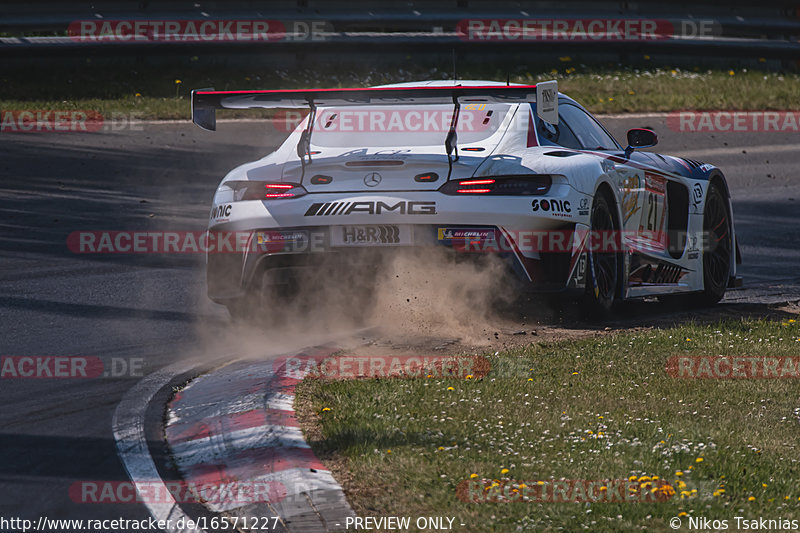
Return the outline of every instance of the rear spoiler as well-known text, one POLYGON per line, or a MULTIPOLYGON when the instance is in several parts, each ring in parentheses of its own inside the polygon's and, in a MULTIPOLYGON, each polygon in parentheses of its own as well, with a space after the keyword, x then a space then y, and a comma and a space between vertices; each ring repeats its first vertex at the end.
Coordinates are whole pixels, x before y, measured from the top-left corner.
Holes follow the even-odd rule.
POLYGON ((312 112, 319 106, 336 106, 448 104, 458 107, 461 103, 514 103, 537 102, 537 114, 544 120, 553 124, 558 124, 558 90, 556 80, 530 85, 462 86, 427 86, 359 88, 310 89, 238 91, 215 91, 211 89, 192 90, 191 102, 193 123, 206 130, 212 131, 216 129, 216 109, 277 108, 307 108, 312 112))

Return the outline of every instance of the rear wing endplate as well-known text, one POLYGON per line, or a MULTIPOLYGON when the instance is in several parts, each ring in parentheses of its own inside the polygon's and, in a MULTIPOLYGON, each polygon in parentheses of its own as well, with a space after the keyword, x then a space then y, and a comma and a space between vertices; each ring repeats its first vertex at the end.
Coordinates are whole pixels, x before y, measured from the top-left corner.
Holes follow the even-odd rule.
POLYGON ((202 128, 213 132, 216 128, 216 109, 276 108, 306 108, 312 110, 317 107, 332 106, 401 105, 430 105, 441 104, 458 105, 468 103, 514 103, 537 102, 537 114, 544 120, 553 124, 558 124, 558 92, 556 80, 530 85, 464 86, 432 86, 278 90, 236 91, 215 91, 211 89, 193 90, 191 95, 192 121, 202 128))

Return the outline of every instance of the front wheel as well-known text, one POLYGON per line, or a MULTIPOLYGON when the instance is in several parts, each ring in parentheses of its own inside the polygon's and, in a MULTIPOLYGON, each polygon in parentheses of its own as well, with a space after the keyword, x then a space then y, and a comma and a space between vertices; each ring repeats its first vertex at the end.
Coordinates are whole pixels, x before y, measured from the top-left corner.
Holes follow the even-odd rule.
POLYGON ((703 282, 703 291, 682 295, 667 295, 658 297, 660 301, 668 305, 692 308, 712 306, 721 300, 726 290, 730 276, 732 241, 730 219, 727 201, 721 187, 712 182, 708 189, 703 216, 702 262, 703 282))
POLYGON ((715 183, 711 183, 708 189, 703 218, 704 243, 702 255, 704 288, 702 292, 692 296, 697 305, 709 306, 716 304, 724 295, 730 278, 732 241, 730 219, 727 200, 720 186, 715 183))

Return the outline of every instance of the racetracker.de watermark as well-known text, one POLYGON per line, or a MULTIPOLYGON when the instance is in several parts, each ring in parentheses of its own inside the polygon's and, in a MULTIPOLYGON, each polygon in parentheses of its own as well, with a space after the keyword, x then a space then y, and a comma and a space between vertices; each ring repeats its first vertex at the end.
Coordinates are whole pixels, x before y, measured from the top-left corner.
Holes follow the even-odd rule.
MULTIPOLYGON (((319 253, 327 251, 330 244, 329 233, 321 231, 297 230, 221 231, 169 231, 81 230, 70 233, 67 238, 67 248, 74 254, 187 254, 268 253, 319 253)), ((459 253, 576 253, 586 251, 596 253, 624 253, 634 248, 642 250, 659 250, 677 246, 686 249, 688 254, 698 254, 702 251, 713 251, 718 244, 718 237, 708 232, 687 233, 642 230, 638 231, 542 230, 508 230, 504 232, 490 228, 470 228, 438 227, 436 242, 459 253)), ((232 205, 228 204, 215 209, 215 213, 227 213, 232 205)), ((365 240, 362 244, 379 244, 375 241, 365 240)), ((364 240, 369 237, 364 230, 364 240)))
POLYGON ((720 34, 720 25, 712 20, 686 20, 674 21, 663 19, 603 18, 523 18, 521 19, 466 19, 459 21, 456 29, 460 39, 470 41, 507 41, 596 42, 619 41, 634 42, 657 41, 681 37, 708 37, 720 34))
POLYGON ((115 357, 77 356, 1 356, 0 361, 0 379, 84 379, 133 377, 138 378, 144 377, 144 358, 138 357, 115 357))
POLYGON ((338 379, 385 378, 482 378, 489 373, 491 366, 487 358, 480 356, 389 356, 377 355, 369 356, 347 355, 321 356, 298 355, 278 358, 273 363, 273 372, 277 377, 301 380, 305 378, 338 379))
POLYGON ((675 493, 675 489, 668 483, 662 480, 638 482, 625 479, 593 480, 507 480, 471 479, 462 481, 457 485, 456 494, 459 499, 467 503, 607 503, 611 502, 650 503, 668 501, 675 493))
POLYGON ((800 357, 754 356, 672 356, 667 360, 666 369, 667 374, 674 378, 694 379, 800 379, 800 357))
MULTIPOLYGON (((424 133, 428 132, 445 133, 449 131, 454 114, 452 109, 428 109, 421 106, 416 109, 326 109, 317 114, 314 121, 314 129, 316 133, 424 133)), ((487 132, 497 125, 497 116, 492 108, 486 104, 465 104, 459 111, 456 132, 461 133, 487 132)), ((278 131, 292 132, 307 117, 308 113, 300 110, 282 110, 275 113, 269 121, 278 131)))
POLYGON ((163 231, 117 231, 87 230, 71 232, 67 238, 67 246, 70 251, 77 254, 171 254, 204 253, 240 253, 258 250, 260 245, 269 246, 270 242, 259 243, 253 236, 253 232, 163 231))
POLYGON ((669 114, 666 121, 668 129, 679 132, 743 133, 792 132, 797 133, 800 129, 800 111, 676 111, 669 114))
POLYGON ((180 504, 203 503, 219 505, 238 504, 242 506, 251 504, 268 502, 273 503, 282 501, 287 496, 287 486, 278 481, 250 481, 226 480, 197 483, 182 481, 115 481, 86 480, 73 482, 69 488, 70 501, 81 504, 167 504, 176 503, 180 504))
POLYGON ((112 112, 106 115, 93 110, 0 110, 0 133, 84 133, 130 131, 140 131, 144 129, 143 125, 142 114, 137 112, 112 112))
POLYGON ((130 42, 189 43, 216 42, 260 42, 264 43, 286 41, 320 41, 325 39, 325 35, 333 30, 330 22, 319 20, 291 20, 244 19, 226 20, 191 19, 171 20, 137 19, 139 20, 80 20, 72 22, 68 27, 67 34, 73 41, 84 42, 124 43, 130 42))

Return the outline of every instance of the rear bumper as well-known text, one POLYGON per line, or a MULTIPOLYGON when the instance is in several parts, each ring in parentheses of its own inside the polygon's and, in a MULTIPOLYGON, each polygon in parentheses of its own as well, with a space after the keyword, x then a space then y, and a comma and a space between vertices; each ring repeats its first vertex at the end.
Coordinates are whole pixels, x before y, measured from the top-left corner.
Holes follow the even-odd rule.
MULTIPOLYGON (((522 254, 515 243, 506 238, 506 234, 497 226, 433 225, 413 225, 411 233, 404 242, 395 242, 394 231, 388 230, 382 235, 386 243, 342 245, 334 232, 342 231, 343 226, 326 226, 255 230, 250 233, 247 246, 234 252, 209 254, 207 264, 208 297, 220 304, 245 296, 257 278, 269 269, 277 280, 294 270, 317 271, 324 275, 333 266, 344 266, 349 269, 370 271, 378 268, 394 255, 406 253, 441 253, 444 261, 481 261, 490 256, 504 262, 511 279, 516 279, 521 288, 539 292, 556 292, 571 288, 583 288, 585 281, 585 258, 573 257, 569 252, 522 254)), ((575 225, 568 225, 564 228, 571 232, 575 225)), ((394 225, 382 225, 390 229, 394 225)))

